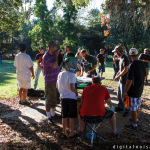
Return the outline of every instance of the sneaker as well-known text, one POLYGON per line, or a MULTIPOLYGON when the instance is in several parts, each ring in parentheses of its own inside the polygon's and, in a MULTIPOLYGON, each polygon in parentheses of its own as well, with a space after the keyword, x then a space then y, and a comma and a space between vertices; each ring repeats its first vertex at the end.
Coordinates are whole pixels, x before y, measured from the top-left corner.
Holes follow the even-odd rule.
POLYGON ((62 133, 61 133, 59 138, 62 139, 67 139, 67 136, 62 133))
POLYGON ((48 118, 47 122, 48 122, 49 125, 55 124, 54 123, 52 119, 53 118, 48 118))
POLYGON ((55 116, 51 116, 52 119, 54 119, 63 118, 56 115, 55 116))
POLYGON ((115 112, 123 111, 124 109, 119 108, 121 107, 116 107, 115 110, 115 112))
POLYGON ((78 135, 76 134, 72 136, 69 136, 69 139, 73 139, 78 137, 78 135))
MULTIPOLYGON (((132 122, 132 121, 131 117, 129 120, 132 122)), ((139 123, 137 120, 137 125, 139 123)))
POLYGON ((123 117, 128 117, 130 114, 130 112, 125 112, 123 115, 123 117))
POLYGON ((139 130, 136 128, 138 127, 133 127, 133 125, 125 125, 125 128, 128 129, 135 131, 139 130))
POLYGON ((83 135, 83 131, 78 131, 77 136, 78 137, 79 137, 83 135))
POLYGON ((118 136, 119 132, 116 128, 116 133, 112 133, 112 135, 110 136, 114 137, 118 136))

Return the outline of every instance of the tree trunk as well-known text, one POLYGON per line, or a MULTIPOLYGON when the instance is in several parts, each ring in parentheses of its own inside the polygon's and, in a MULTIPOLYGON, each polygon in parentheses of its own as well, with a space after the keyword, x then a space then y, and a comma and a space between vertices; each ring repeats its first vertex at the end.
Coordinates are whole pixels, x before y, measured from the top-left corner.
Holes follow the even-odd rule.
POLYGON ((12 58, 13 56, 13 34, 12 36, 12 58))

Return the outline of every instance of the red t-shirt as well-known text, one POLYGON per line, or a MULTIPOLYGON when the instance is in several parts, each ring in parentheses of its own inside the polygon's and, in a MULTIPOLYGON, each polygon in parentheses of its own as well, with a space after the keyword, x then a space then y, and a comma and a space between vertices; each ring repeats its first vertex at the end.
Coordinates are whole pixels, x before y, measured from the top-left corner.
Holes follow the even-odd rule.
POLYGON ((91 86, 87 86, 83 91, 81 98, 83 99, 83 103, 81 108, 80 111, 80 115, 83 116, 104 116, 106 111, 104 103, 104 100, 106 100, 110 98, 109 92, 108 92, 107 88, 106 88, 103 86, 96 84, 92 84, 91 86))

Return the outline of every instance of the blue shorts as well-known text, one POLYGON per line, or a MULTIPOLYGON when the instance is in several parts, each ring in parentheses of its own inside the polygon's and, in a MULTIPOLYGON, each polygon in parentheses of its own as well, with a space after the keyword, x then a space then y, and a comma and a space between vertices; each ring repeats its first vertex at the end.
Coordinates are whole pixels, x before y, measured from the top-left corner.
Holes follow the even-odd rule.
POLYGON ((141 97, 137 98, 129 97, 130 104, 129 108, 130 106, 130 111, 136 111, 140 109, 141 103, 141 97))
POLYGON ((104 64, 100 66, 99 65, 98 72, 100 73, 101 72, 105 72, 105 65, 104 64))

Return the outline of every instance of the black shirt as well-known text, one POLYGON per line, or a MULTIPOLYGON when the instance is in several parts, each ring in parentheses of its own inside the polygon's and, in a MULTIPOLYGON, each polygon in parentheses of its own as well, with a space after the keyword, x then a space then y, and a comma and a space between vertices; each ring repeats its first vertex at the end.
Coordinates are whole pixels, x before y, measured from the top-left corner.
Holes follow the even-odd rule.
POLYGON ((58 55, 58 66, 60 66, 60 65, 63 61, 63 54, 62 56, 60 52, 58 55))
POLYGON ((137 98, 141 97, 143 90, 144 84, 144 80, 146 73, 146 68, 144 64, 145 63, 139 60, 135 60, 130 64, 129 68, 128 75, 127 79, 132 80, 132 84, 128 91, 128 96, 131 97, 137 98))
MULTIPOLYGON (((139 57, 139 59, 143 60, 147 60, 150 61, 150 56, 147 54, 146 56, 143 52, 139 57)), ((148 68, 148 62, 144 62, 146 68, 148 68)))
MULTIPOLYGON (((86 73, 92 69, 94 65, 97 65, 97 62, 96 57, 95 59, 92 55, 88 55, 87 61, 86 62, 83 58, 81 64, 81 65, 84 69, 86 73)), ((93 75, 98 75, 96 73, 96 69, 90 73, 89 77, 91 77, 93 75)))
MULTIPOLYGON (((64 61, 67 57, 68 53, 65 53, 63 57, 63 59, 64 61)), ((75 54, 74 53, 70 51, 69 55, 71 52, 74 56, 75 58, 75 54)))
MULTIPOLYGON (((119 68, 120 66, 120 71, 121 73, 124 69, 126 65, 127 67, 129 64, 129 60, 127 56, 125 55, 123 55, 120 59, 120 63, 119 68)), ((121 77, 120 76, 120 81, 122 84, 126 84, 127 74, 126 72, 126 74, 121 77)))
MULTIPOLYGON (((115 60, 117 61, 115 61, 117 66, 119 66, 119 60, 115 60)), ((116 55, 114 55, 114 59, 117 58, 118 59, 118 56, 116 55)), ((114 63, 113 62, 113 64, 114 64, 114 63)))
POLYGON ((37 54, 35 59, 40 61, 38 62, 41 63, 42 61, 42 59, 44 54, 39 53, 37 54))
POLYGON ((97 58, 99 58, 99 63, 100 61, 101 65, 104 65, 104 61, 105 55, 103 54, 99 54, 98 53, 97 58))

